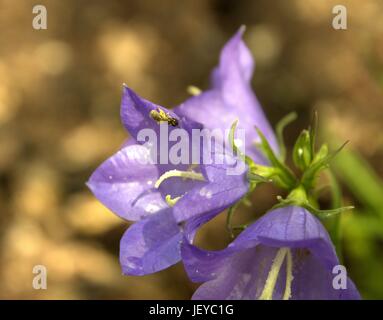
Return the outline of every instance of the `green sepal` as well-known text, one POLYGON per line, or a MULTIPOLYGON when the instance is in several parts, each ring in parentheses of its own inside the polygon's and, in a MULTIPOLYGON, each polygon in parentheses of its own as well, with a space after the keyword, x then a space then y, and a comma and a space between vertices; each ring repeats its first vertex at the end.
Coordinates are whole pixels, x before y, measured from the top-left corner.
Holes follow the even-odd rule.
POLYGON ((308 190, 312 189, 315 183, 316 178, 319 172, 324 169, 328 168, 331 161, 344 147, 348 142, 347 140, 342 146, 332 153, 328 153, 327 145, 323 145, 315 156, 311 164, 304 172, 302 176, 301 181, 302 185, 308 190))
POLYGON ((303 130, 299 136, 294 146, 293 151, 293 160, 296 167, 303 171, 310 166, 311 163, 314 157, 314 155, 312 151, 311 139, 310 132, 307 130, 303 130))
POLYGON ((236 155, 250 167, 248 168, 251 168, 256 165, 255 164, 253 160, 249 157, 244 154, 236 145, 234 139, 235 132, 238 124, 238 119, 232 123, 232 124, 230 129, 228 138, 229 142, 234 154, 236 155))
POLYGON ((240 203, 241 202, 238 202, 236 203, 228 209, 228 212, 226 218, 226 228, 229 233, 231 238, 234 238, 234 235, 232 223, 231 221, 234 214, 236 210, 240 203))
POLYGON ((232 218, 239 205, 242 203, 246 205, 246 206, 250 206, 251 205, 250 201, 247 197, 249 193, 248 192, 241 200, 237 202, 228 209, 228 211, 226 219, 226 228, 229 233, 231 238, 235 238, 234 230, 243 230, 249 225, 247 224, 233 226, 232 223, 232 218))
POLYGON ((247 179, 251 182, 258 183, 265 183, 270 182, 270 178, 269 180, 268 178, 258 174, 251 171, 248 171, 247 175, 247 179))
POLYGON ((304 204, 303 207, 308 210, 312 213, 319 217, 320 219, 324 219, 332 217, 336 215, 338 215, 343 212, 346 211, 354 209, 354 206, 348 206, 336 208, 335 209, 321 210, 314 207, 309 204, 304 204))
POLYGON ((325 158, 328 154, 328 148, 327 144, 323 144, 320 148, 318 152, 314 155, 313 163, 315 163, 325 158))
POLYGON ((273 181, 281 187, 287 189, 293 188, 296 184, 296 179, 294 175, 290 169, 281 162, 275 154, 262 132, 257 128, 256 129, 258 134, 261 140, 261 143, 257 145, 264 154, 274 168, 275 171, 273 177, 273 181))
POLYGON ((285 199, 280 196, 277 196, 278 204, 273 207, 272 209, 280 208, 288 206, 297 206, 305 208, 313 214, 317 216, 322 219, 328 218, 354 208, 353 206, 348 206, 331 209, 326 210, 322 210, 315 207, 309 200, 306 192, 303 186, 299 186, 290 192, 290 193, 285 199))
POLYGON ((315 146, 317 133, 318 127, 318 114, 316 110, 314 113, 314 115, 311 124, 311 125, 309 128, 310 138, 311 152, 314 156, 315 152, 315 146))
POLYGON ((309 203, 308 199, 307 194, 304 188, 300 185, 291 191, 285 199, 281 196, 277 196, 278 204, 274 205, 272 209, 274 209, 293 205, 298 206, 303 206, 308 203, 309 203))

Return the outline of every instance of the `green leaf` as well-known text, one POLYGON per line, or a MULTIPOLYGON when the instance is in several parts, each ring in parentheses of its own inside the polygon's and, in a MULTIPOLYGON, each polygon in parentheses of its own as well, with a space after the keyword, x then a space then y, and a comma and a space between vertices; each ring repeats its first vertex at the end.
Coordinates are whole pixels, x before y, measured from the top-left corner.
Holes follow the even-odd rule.
POLYGON ((363 205, 368 209, 372 209, 375 214, 383 219, 383 183, 376 172, 373 169, 370 164, 357 153, 350 150, 344 150, 334 161, 334 168, 336 172, 359 201, 363 205))

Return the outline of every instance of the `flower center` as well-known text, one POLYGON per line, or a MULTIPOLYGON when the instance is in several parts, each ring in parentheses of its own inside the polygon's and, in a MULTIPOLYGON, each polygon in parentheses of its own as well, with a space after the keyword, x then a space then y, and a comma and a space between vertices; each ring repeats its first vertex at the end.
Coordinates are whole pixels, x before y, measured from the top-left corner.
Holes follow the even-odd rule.
POLYGON ((161 175, 157 181, 155 183, 155 187, 157 190, 162 183, 162 182, 169 178, 174 177, 180 177, 186 179, 196 180, 203 181, 205 180, 203 174, 192 171, 184 171, 173 169, 175 170, 170 170, 161 175))
POLYGON ((291 296, 291 284, 293 279, 292 270, 292 257, 291 252, 289 248, 280 248, 277 253, 274 259, 272 264, 267 278, 265 284, 264 288, 259 298, 261 300, 271 300, 272 298, 275 287, 279 274, 280 270, 286 257, 286 281, 285 290, 282 299, 287 301, 291 296))
MULTIPOLYGON (((158 180, 155 183, 155 188, 158 189, 162 182, 169 178, 174 177, 180 177, 184 179, 188 179, 195 180, 203 181, 205 180, 202 174, 200 173, 194 172, 193 170, 189 171, 182 171, 174 169, 166 172, 160 176, 158 180)), ((175 197, 173 198, 169 194, 165 196, 166 203, 171 207, 173 207, 178 201, 178 200, 182 198, 182 196, 175 197)), ((193 168, 193 166, 190 167, 193 168)))

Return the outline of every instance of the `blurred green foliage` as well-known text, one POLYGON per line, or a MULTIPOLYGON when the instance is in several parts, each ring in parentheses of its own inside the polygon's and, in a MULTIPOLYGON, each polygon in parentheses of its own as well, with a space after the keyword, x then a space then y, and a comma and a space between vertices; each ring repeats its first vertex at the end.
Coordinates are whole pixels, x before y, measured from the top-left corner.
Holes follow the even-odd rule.
POLYGON ((382 255, 383 245, 383 182, 371 167, 369 163, 360 156, 357 152, 349 150, 343 150, 333 162, 333 166, 344 185, 352 194, 359 203, 356 205, 356 209, 349 213, 345 213, 342 218, 341 228, 343 236, 343 246, 346 258, 354 267, 352 270, 352 276, 357 283, 364 298, 383 298, 383 259, 382 255))

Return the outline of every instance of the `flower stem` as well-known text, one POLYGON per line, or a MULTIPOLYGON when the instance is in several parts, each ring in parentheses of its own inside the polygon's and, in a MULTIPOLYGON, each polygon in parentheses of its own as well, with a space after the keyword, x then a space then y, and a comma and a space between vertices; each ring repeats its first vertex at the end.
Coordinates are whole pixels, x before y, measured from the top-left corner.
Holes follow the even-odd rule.
MULTIPOLYGON (((329 230, 330 236, 334 244, 340 262, 342 262, 342 255, 340 227, 341 223, 341 214, 338 214, 333 217, 332 227, 329 230)), ((330 169, 326 171, 330 181, 330 185, 332 198, 332 208, 337 208, 341 207, 342 203, 342 194, 341 189, 332 171, 330 169)))

